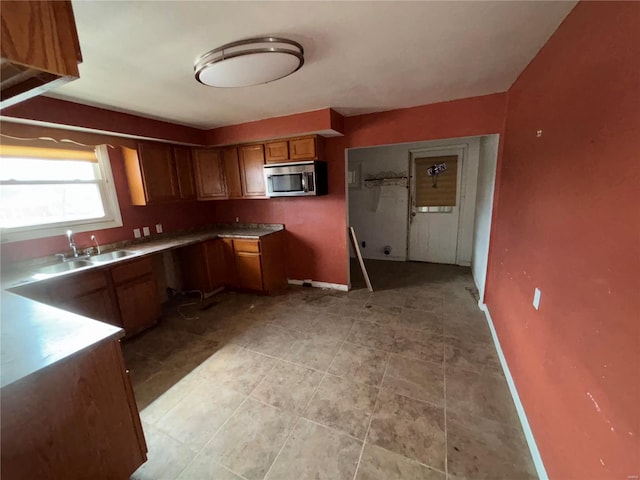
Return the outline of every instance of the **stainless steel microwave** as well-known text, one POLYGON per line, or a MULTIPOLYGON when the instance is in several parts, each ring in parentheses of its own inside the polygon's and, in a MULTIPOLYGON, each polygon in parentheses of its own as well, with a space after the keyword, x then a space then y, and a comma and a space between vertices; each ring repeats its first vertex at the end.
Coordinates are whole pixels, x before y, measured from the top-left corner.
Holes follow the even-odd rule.
POLYGON ((291 163, 269 164, 264 166, 264 173, 267 196, 272 197, 301 196, 311 196, 326 195, 328 191, 327 167, 326 162, 320 161, 307 161, 309 162, 291 163))

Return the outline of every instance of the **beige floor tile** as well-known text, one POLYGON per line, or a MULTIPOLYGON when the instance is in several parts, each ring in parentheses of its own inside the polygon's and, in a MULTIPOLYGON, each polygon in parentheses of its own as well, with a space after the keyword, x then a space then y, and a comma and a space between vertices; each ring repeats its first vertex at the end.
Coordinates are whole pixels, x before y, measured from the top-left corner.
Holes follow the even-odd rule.
POLYGON ((488 343, 471 341, 463 341, 454 337, 447 337, 445 348, 445 360, 447 368, 459 368, 481 373, 486 371, 495 373, 499 372, 501 368, 495 347, 492 343, 488 343))
POLYGON ((317 340, 325 342, 336 342, 343 341, 348 334, 352 326, 354 319, 351 317, 322 313, 315 318, 308 328, 307 333, 312 334, 317 340))
POLYGON ((304 479, 325 480, 352 480, 357 466, 362 443, 351 437, 301 418, 283 448, 265 479, 272 480, 300 480, 304 479))
POLYGON ((358 469, 356 480, 445 480, 445 474, 426 467, 401 455, 389 451, 371 444, 366 444, 363 453, 358 469))
POLYGON ((367 305, 372 305, 394 307, 403 307, 408 297, 400 290, 375 290, 370 296, 367 302, 367 305))
POLYGON ((343 378, 327 375, 322 381, 303 414, 305 418, 342 431, 360 439, 364 438, 375 403, 378 392, 377 388, 368 385, 355 383, 343 378))
POLYGON ((166 368, 154 375, 146 381, 142 383, 133 383, 136 401, 139 410, 144 409, 182 380, 192 372, 183 370, 166 368))
POLYGON ((442 316, 438 313, 410 308, 403 308, 397 319, 396 324, 401 327, 414 330, 422 330, 437 335, 444 335, 444 322, 442 316))
POLYGON ((349 333, 346 338, 348 342, 380 350, 390 350, 394 342, 394 329, 390 326, 373 322, 359 320, 354 322, 349 333))
POLYGON ((204 454, 215 459, 221 464, 249 480, 261 480, 273 462, 296 422, 297 416, 293 414, 259 402, 250 398, 241 406, 203 449, 204 454))
POLYGON ((439 314, 443 314, 444 307, 443 296, 440 294, 426 294, 418 296, 407 296, 404 306, 408 308, 433 312, 439 314))
POLYGON ((165 433, 147 424, 143 424, 144 432, 148 450, 147 456, 148 460, 142 466, 137 469, 131 477, 131 480, 175 480, 181 472, 191 461, 197 453, 165 433))
POLYGON ((409 358, 402 357, 394 354, 390 357, 386 373, 383 381, 382 388, 398 394, 439 405, 444 405, 444 370, 442 364, 431 363, 409 358))
POLYGON ((445 345, 443 337, 426 331, 421 331, 399 328, 395 332, 394 340, 391 351, 400 355, 434 363, 442 363, 444 358, 444 351, 445 345))
POLYGON ((279 408, 292 412, 301 413, 304 409, 323 376, 321 372, 282 361, 272 369, 251 394, 251 397, 279 408))
POLYGON ((463 415, 471 415, 485 418, 510 425, 517 424, 517 413, 505 379, 499 376, 485 373, 481 374, 460 369, 446 369, 446 395, 447 409, 463 415))
POLYGON ((499 423, 479 418, 462 417, 447 413, 448 446, 448 472, 458 478, 485 480, 491 480, 499 478, 524 480, 535 479, 537 475, 527 446, 522 432, 499 423))
POLYGON ((203 383, 200 387, 193 390, 174 407, 165 414, 161 419, 156 422, 157 427, 183 443, 196 450, 201 449, 210 439, 218 429, 231 415, 246 397, 238 392, 208 383, 203 383))
POLYGON ((140 416, 142 420, 148 423, 153 424, 179 403, 183 398, 196 388, 200 387, 204 380, 194 372, 191 372, 176 383, 146 406, 144 409, 140 410, 140 416))
POLYGON ((446 454, 445 450, 444 409, 433 405, 381 390, 373 416, 367 441, 373 444, 433 467, 444 472, 446 454))
POLYGON ((204 454, 198 454, 192 461, 183 471, 180 475, 177 480, 241 480, 243 479, 226 468, 210 457, 204 454))
POLYGON ((310 311, 298 310, 293 309, 275 313, 271 317, 271 323, 284 328, 306 332, 319 313, 314 310, 310 311))
POLYGON ((196 371, 204 378, 219 386, 233 389, 244 394, 249 394, 273 367, 277 363, 276 359, 232 345, 228 345, 200 365, 196 371))
POLYGON ((377 305, 366 303, 364 307, 358 312, 357 317, 360 319, 382 324, 393 325, 398 321, 398 317, 402 311, 402 306, 393 306, 377 305))
POLYGON ((299 332, 290 330, 274 325, 265 324, 262 328, 255 329, 251 334, 246 343, 244 348, 263 354, 280 358, 290 349, 296 339, 300 338, 304 335, 299 332))
POLYGON ((379 386, 381 383, 389 354, 386 352, 365 347, 349 343, 344 343, 336 355, 330 368, 329 372, 335 375, 345 377, 356 382, 379 386))
POLYGON ((339 349, 341 344, 340 342, 324 341, 315 334, 307 334, 305 337, 295 340, 289 350, 284 353, 284 358, 289 361, 315 369, 323 371, 327 370, 339 349))
POLYGON ((143 383, 156 374, 166 368, 163 363, 157 360, 138 354, 131 348, 126 349, 123 344, 123 353, 126 369, 130 372, 131 381, 135 384, 139 384, 143 383))

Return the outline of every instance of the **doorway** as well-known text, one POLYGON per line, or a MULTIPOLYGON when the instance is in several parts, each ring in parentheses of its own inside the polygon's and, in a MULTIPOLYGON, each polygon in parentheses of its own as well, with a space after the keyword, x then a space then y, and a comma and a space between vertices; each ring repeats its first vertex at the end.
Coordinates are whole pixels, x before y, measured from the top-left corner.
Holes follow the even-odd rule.
POLYGON ((463 199, 463 182, 464 162, 466 146, 457 146, 452 148, 440 148, 410 151, 410 176, 408 234, 408 260, 415 261, 448 264, 458 264, 459 226, 461 207, 463 199))

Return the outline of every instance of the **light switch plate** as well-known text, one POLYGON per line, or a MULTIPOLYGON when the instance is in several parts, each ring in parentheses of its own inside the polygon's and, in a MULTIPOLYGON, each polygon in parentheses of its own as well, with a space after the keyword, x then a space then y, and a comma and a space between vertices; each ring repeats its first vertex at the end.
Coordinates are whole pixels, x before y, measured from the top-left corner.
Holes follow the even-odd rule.
POLYGON ((134 230, 133 228, 134 238, 139 238, 141 237, 141 233, 139 228, 135 228, 134 230))
POLYGON ((158 233, 163 233, 163 229, 162 224, 156 224, 155 226, 157 234, 158 233))
POLYGON ((148 236, 150 235, 150 231, 149 227, 145 227, 147 226, 143 227, 143 234, 144 236, 148 236))
POLYGON ((540 309, 539 308, 540 301, 541 297, 541 291, 537 288, 535 288, 534 292, 533 305, 536 310, 540 309))

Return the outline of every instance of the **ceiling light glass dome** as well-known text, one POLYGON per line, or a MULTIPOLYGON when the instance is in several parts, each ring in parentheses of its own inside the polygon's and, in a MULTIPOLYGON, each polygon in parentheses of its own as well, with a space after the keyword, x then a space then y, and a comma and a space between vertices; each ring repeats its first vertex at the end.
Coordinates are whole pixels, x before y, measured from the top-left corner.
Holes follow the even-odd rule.
POLYGON ((283 38, 269 37, 260 37, 233 42, 214 49, 200 56, 196 61, 194 67, 196 79, 202 84, 217 87, 242 87, 263 84, 288 76, 301 68, 304 63, 304 54, 303 47, 297 42, 283 38))

